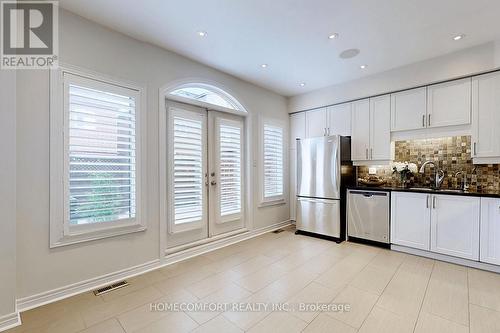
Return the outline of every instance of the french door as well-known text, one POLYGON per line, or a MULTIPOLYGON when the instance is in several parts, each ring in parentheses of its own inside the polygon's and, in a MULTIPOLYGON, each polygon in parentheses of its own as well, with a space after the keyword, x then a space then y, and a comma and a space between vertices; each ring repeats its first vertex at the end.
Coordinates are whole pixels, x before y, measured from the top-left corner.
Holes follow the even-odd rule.
POLYGON ((206 239, 240 229, 244 227, 244 149, 244 121, 243 117, 169 101, 167 105, 167 164, 168 168, 167 187, 168 214, 167 223, 167 247, 170 248, 206 239))

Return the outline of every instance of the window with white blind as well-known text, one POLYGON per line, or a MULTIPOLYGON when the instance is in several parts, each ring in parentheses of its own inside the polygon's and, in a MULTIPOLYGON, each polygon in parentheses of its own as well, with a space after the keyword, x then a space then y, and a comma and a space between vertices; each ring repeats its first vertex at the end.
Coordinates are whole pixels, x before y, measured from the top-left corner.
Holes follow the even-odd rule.
POLYGON ((108 82, 100 78, 87 76, 77 73, 62 70, 51 74, 51 178, 53 182, 51 190, 51 228, 51 245, 56 246, 145 229, 139 220, 140 204, 140 176, 139 115, 141 91, 137 88, 130 88, 115 82, 108 82))
POLYGON ((203 219, 204 176, 203 155, 204 144, 203 131, 204 123, 201 118, 195 119, 180 115, 173 116, 173 173, 174 195, 173 199, 174 203, 174 225, 201 223, 203 219))
POLYGON ((219 186, 220 210, 221 217, 222 222, 232 220, 236 218, 241 218, 242 208, 242 136, 243 126, 242 122, 227 120, 220 120, 219 127, 219 152, 220 188, 219 186))
POLYGON ((284 200, 284 127, 274 122, 264 122, 262 129, 262 201, 265 202, 280 201, 284 200))

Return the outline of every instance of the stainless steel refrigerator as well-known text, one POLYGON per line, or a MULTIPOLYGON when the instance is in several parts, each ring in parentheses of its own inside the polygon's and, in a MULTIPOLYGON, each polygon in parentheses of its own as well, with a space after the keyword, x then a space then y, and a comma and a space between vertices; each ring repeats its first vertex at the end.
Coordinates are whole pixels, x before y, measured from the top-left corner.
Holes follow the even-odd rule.
POLYGON ((346 220, 346 187, 354 183, 354 175, 350 152, 350 138, 336 135, 315 138, 297 139, 297 196, 296 200, 297 210, 296 223, 297 233, 301 233, 329 238, 338 242, 345 240, 346 220))

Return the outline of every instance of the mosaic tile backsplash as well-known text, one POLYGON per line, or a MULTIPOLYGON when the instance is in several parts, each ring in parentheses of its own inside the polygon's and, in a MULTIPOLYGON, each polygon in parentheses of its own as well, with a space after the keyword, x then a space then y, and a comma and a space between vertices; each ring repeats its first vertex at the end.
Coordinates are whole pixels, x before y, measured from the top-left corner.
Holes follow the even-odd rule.
MULTIPOLYGON (((435 139, 400 141, 395 142, 395 161, 400 162, 408 161, 417 164, 418 168, 427 160, 431 160, 438 164, 439 168, 445 171, 445 178, 441 188, 446 189, 455 189, 460 187, 463 175, 456 176, 456 173, 460 171, 467 174, 467 182, 469 183, 471 191, 488 192, 500 193, 500 165, 496 164, 492 165, 473 165, 471 157, 471 136, 458 136, 435 139)), ((418 174, 414 175, 411 180, 414 186, 430 186, 434 179, 434 172, 433 167, 428 165, 424 175, 418 174)), ((392 174, 392 168, 389 166, 377 166, 377 175, 387 181, 387 185, 392 186, 396 186, 400 185, 399 176, 392 174)), ((357 167, 358 178, 364 178, 368 176, 368 167, 357 167)))

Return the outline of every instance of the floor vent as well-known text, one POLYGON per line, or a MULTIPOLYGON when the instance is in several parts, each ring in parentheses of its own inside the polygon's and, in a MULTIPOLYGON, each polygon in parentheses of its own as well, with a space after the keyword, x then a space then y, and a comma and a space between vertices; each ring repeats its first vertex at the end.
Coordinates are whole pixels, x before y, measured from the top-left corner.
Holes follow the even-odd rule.
POLYGON ((276 229, 278 230, 274 230, 273 233, 278 234, 284 231, 283 229, 276 229))
POLYGON ((115 290, 128 286, 130 284, 126 281, 122 281, 109 285, 93 291, 95 296, 97 296, 108 293, 115 290))

